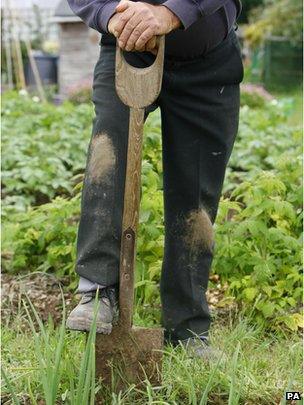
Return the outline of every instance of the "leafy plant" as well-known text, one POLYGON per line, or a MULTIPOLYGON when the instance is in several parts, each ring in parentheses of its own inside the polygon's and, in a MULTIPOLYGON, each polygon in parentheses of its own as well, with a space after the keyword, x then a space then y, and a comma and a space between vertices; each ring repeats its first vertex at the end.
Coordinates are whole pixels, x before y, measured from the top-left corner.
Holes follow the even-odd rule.
MULTIPOLYGON (((224 190, 224 198, 221 202, 216 227, 216 242, 217 249, 214 262, 214 270, 223 284, 228 284, 227 292, 244 310, 248 315, 252 313, 256 321, 262 324, 266 321, 269 328, 276 329, 288 328, 295 329, 300 325, 299 305, 301 298, 301 225, 302 203, 301 180, 302 163, 301 158, 301 132, 299 127, 290 124, 289 117, 294 107, 292 99, 275 100, 257 99, 247 93, 242 99, 239 132, 227 173, 224 190)), ((75 139, 84 128, 89 132, 91 108, 84 105, 76 107, 67 104, 57 109, 52 106, 37 104, 27 96, 16 100, 16 94, 8 94, 4 104, 7 154, 5 158, 6 175, 5 180, 3 238, 3 268, 11 273, 38 271, 54 272, 59 277, 69 275, 71 281, 70 288, 76 288, 77 279, 74 271, 76 236, 80 210, 80 194, 73 195, 73 183, 71 179, 74 174, 82 176, 86 146, 90 136, 84 137, 78 145, 75 139), (48 151, 48 157, 59 157, 69 167, 67 173, 56 173, 58 182, 67 181, 67 186, 60 189, 49 180, 45 193, 48 199, 55 197, 52 201, 34 208, 30 206, 34 200, 37 204, 37 194, 43 182, 43 177, 37 176, 37 181, 29 184, 20 176, 21 157, 14 156, 13 142, 28 157, 34 149, 39 162, 46 159, 44 148, 48 151), (31 133, 42 146, 32 145, 28 151, 24 149, 31 133), (63 127, 63 139, 52 138, 49 132, 56 131, 63 127), (50 140, 57 139, 62 151, 50 140), (23 105, 27 114, 27 119, 20 111, 23 105), (16 128, 24 127, 18 138, 16 128), (14 140, 9 139, 10 130, 14 135, 14 140), (15 179, 16 183, 12 186, 9 179, 15 179), (17 212, 28 207, 27 212, 17 212)), ((158 114, 153 114, 146 123, 145 130, 142 176, 142 191, 139 234, 137 247, 136 296, 136 319, 141 325, 144 319, 150 325, 159 322, 159 283, 164 239, 160 124, 158 114)))
POLYGON ((288 39, 292 44, 301 46, 302 42, 303 20, 303 6, 302 2, 295 0, 265 0, 265 6, 255 9, 251 18, 251 24, 245 29, 245 35, 248 41, 253 45, 259 44, 269 36, 280 36, 288 39))
MULTIPOLYGON (((239 130, 233 152, 228 167, 224 189, 225 193, 229 192, 242 181, 249 180, 262 170, 269 170, 278 169, 278 176, 281 172, 283 177, 287 175, 290 181, 285 183, 289 189, 293 187, 297 202, 297 207, 301 206, 302 199, 300 195, 301 192, 300 181, 301 162, 299 161, 301 154, 301 126, 289 125, 288 118, 294 107, 292 99, 264 101, 259 108, 250 108, 244 97, 242 107, 240 113, 240 121, 239 130)), ((250 101, 251 105, 256 101, 250 101)), ((246 95, 248 100, 249 94, 246 95)))
POLYGON ((302 297, 301 252, 302 241, 300 237, 302 227, 301 220, 301 215, 290 202, 286 201, 287 188, 282 180, 272 172, 265 172, 257 175, 252 180, 241 183, 232 194, 233 201, 226 200, 222 201, 216 232, 217 244, 218 248, 216 253, 214 267, 216 273, 220 275, 223 282, 228 282, 228 294, 233 295, 234 299, 242 305, 247 313, 253 313, 256 321, 264 323, 265 321, 274 328, 284 324, 290 329, 297 330, 302 324, 302 319, 299 311, 302 297))
POLYGON ((35 205, 47 202, 58 195, 71 195, 76 175, 83 172, 88 142, 90 138, 90 128, 92 116, 92 108, 88 105, 82 105, 75 107, 71 104, 67 103, 60 108, 33 99, 25 92, 18 96, 14 93, 6 93, 3 100, 2 119, 2 141, 3 145, 2 172, 4 207, 9 206, 9 212, 14 205, 17 210, 24 210, 30 205, 35 205))
POLYGON ((69 200, 58 197, 51 203, 45 204, 35 208, 31 208, 25 213, 19 213, 14 215, 14 221, 4 224, 3 234, 4 238, 2 247, 4 254, 6 251, 9 257, 12 252, 10 260, 4 263, 5 270, 16 272, 24 270, 29 271, 37 270, 42 271, 53 271, 60 277, 67 274, 72 276, 71 283, 73 279, 73 265, 75 258, 76 224, 79 218, 80 202, 80 196, 79 194, 69 200))

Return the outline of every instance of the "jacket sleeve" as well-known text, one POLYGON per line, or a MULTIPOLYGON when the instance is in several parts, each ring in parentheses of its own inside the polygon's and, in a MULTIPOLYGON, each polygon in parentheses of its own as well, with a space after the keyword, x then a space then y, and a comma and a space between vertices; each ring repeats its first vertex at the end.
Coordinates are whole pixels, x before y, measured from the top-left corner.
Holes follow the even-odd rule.
POLYGON ((118 0, 67 0, 69 5, 73 12, 83 20, 85 24, 94 29, 100 32, 108 32, 107 29, 108 22, 109 20, 115 12, 115 8, 119 2, 118 0))
POLYGON ((184 29, 186 29, 201 17, 206 16, 212 14, 220 8, 224 6, 229 0, 167 0, 162 4, 171 10, 180 19, 184 29))

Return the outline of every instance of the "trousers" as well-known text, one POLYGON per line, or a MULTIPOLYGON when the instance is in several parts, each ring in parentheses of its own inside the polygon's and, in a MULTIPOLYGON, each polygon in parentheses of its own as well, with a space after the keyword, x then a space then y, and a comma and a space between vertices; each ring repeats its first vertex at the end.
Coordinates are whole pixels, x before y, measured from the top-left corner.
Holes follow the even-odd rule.
MULTIPOLYGON (((145 116, 160 107, 162 138, 164 216, 165 231, 164 248, 160 287, 162 306, 162 321, 167 338, 174 343, 194 335, 208 335, 211 319, 206 298, 206 293, 210 269, 214 252, 213 226, 217 212, 227 165, 238 130, 240 98, 240 84, 244 73, 239 42, 233 29, 222 42, 207 53, 196 58, 183 61, 165 57, 161 92, 155 103, 146 109, 145 116)), ((91 139, 89 145, 82 193, 80 218, 77 241, 77 256, 75 270, 81 276, 94 283, 105 286, 118 285, 122 220, 129 120, 129 108, 120 101, 115 90, 115 46, 100 44, 100 55, 95 67, 92 98, 95 109, 91 139)), ((144 67, 152 64, 154 56, 150 53, 133 52, 125 55, 127 61, 137 67, 144 67)))

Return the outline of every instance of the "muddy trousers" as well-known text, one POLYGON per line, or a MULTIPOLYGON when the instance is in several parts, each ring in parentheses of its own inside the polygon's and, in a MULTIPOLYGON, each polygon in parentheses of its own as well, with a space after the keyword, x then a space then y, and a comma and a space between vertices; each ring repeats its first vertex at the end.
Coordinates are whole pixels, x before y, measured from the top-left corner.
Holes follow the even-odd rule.
MULTIPOLYGON (((205 55, 186 61, 181 61, 165 58, 163 81, 160 95, 154 104, 147 108, 146 116, 159 106, 161 114, 163 158, 163 178, 165 241, 161 280, 162 320, 167 336, 173 342, 190 337, 194 334, 207 335, 210 323, 210 315, 205 296, 213 254, 213 224, 215 220, 226 168, 237 132, 239 115, 239 84, 243 77, 243 67, 237 38, 233 30, 222 43, 205 55)), ((96 114, 87 159, 87 164, 82 196, 81 215, 78 234, 76 272, 90 281, 107 286, 118 284, 119 274, 120 245, 128 135, 129 110, 120 100, 116 94, 114 81, 115 47, 110 45, 101 45, 100 56, 94 71, 93 100, 96 114)), ((148 53, 127 53, 127 60, 135 66, 143 67, 152 63, 153 56, 148 53)))

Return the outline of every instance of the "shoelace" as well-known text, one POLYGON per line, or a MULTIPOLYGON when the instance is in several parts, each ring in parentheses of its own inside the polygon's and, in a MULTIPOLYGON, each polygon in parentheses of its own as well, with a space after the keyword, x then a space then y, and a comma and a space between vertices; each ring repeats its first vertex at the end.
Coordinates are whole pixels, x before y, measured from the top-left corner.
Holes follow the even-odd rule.
MULTIPOLYGON (((113 307, 118 304, 118 293, 116 288, 114 287, 107 287, 100 289, 98 294, 99 298, 105 305, 113 307)), ((82 299, 82 303, 84 304, 90 301, 95 298, 96 294, 96 291, 89 291, 91 292, 84 293, 82 299)))
MULTIPOLYGON (((118 300, 117 291, 115 287, 107 287, 100 289, 98 295, 100 300, 102 300, 105 305, 109 305, 108 304, 107 299, 112 307, 113 307, 117 304, 118 300)), ((84 297, 88 298, 95 299, 96 293, 96 291, 92 291, 84 294, 84 297)))

